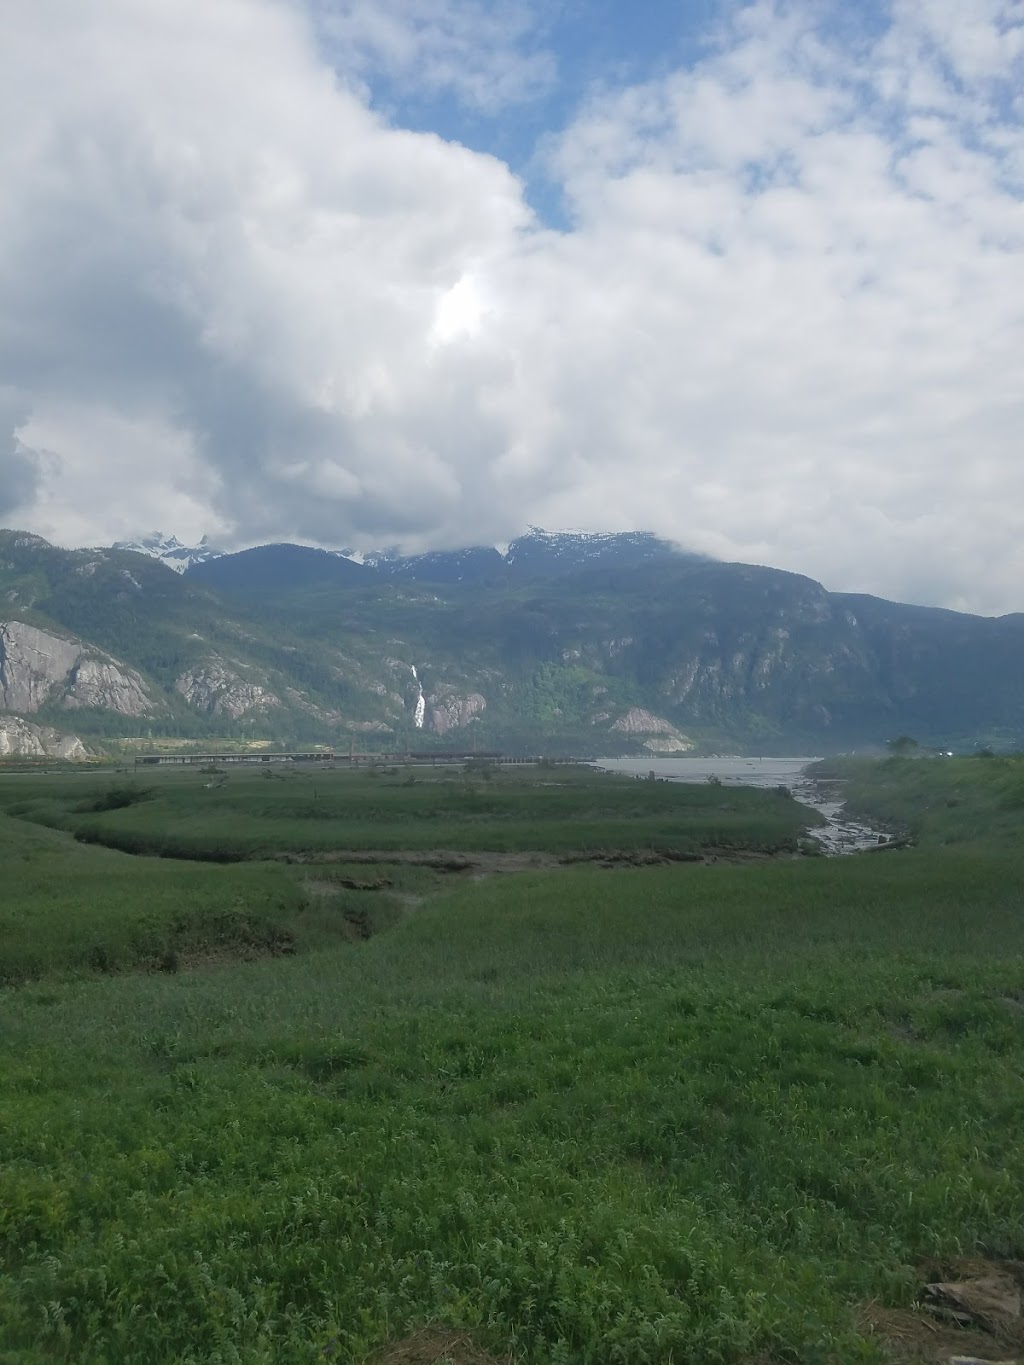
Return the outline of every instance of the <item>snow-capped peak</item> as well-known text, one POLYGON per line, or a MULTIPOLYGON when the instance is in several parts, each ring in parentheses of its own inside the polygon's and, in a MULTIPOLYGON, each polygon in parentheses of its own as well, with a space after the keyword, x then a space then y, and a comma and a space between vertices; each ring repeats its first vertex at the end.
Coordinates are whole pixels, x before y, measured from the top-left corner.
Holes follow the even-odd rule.
POLYGON ((192 565, 220 557, 224 552, 210 544, 208 537, 204 535, 196 546, 187 546, 174 535, 166 536, 159 530, 138 540, 121 541, 114 544, 113 549, 138 553, 157 559, 176 572, 182 574, 192 565))

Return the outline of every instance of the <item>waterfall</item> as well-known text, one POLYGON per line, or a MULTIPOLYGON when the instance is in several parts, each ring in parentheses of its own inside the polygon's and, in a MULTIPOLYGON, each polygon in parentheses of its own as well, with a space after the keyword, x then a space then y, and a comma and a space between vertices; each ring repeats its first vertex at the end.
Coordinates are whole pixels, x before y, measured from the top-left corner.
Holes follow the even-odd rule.
POLYGON ((425 711, 425 698, 421 682, 419 681, 417 670, 415 665, 411 665, 411 669, 414 680, 416 680, 418 688, 418 697, 415 705, 414 718, 414 724, 416 728, 420 729, 424 727, 425 711))

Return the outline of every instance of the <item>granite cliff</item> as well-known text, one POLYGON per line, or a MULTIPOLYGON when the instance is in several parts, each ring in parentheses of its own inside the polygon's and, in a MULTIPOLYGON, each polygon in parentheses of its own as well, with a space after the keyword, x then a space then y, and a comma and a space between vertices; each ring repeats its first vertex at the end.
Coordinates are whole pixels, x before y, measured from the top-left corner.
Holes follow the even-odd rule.
POLYGON ((76 735, 63 733, 51 727, 36 725, 16 716, 0 715, 0 758, 18 757, 35 758, 50 758, 75 761, 90 758, 90 751, 76 735))
POLYGON ((48 705, 68 710, 94 708, 126 717, 144 716, 156 709, 145 682, 139 673, 104 652, 77 639, 60 636, 17 620, 0 621, 0 705, 4 710, 31 714, 48 705))

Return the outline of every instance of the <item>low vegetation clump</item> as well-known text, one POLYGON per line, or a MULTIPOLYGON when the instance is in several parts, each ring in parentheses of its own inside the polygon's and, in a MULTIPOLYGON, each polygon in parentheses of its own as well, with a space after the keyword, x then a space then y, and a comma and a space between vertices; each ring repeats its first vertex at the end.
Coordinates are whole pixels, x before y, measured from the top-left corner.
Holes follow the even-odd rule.
MULTIPOLYGON (((0 823, 8 867, 25 852, 0 918, 38 958, 0 994, 0 1083, 8 1100, 0 1156, 0 1357, 14 1360, 351 1362, 436 1361, 646 1365, 650 1362, 878 1362, 910 1356, 890 1326, 913 1306, 926 1274, 969 1256, 1009 1264, 1024 1258, 1024 1151, 1018 1137, 1024 1050, 1024 924, 1018 907, 1024 856, 1010 841, 857 856, 606 868, 587 861, 482 877, 479 863, 451 873, 421 862, 374 863, 335 861, 216 865, 127 856, 27 822, 27 813, 76 828, 86 790, 0 781, 0 801, 23 812, 0 823), (195 934, 229 911, 291 935, 291 950, 162 971, 137 946, 187 912, 195 934), (123 946, 116 972, 65 946, 79 934, 123 946), (366 937, 337 927, 372 906, 386 907, 366 937)), ((590 778, 571 788, 579 812, 609 808, 669 786, 590 778)), ((102 813, 113 822, 145 810, 183 819, 185 782, 144 803, 102 813)), ((747 819, 775 820, 776 793, 738 805, 747 819)), ((398 810, 352 778, 345 799, 379 800, 393 828, 398 810)), ((698 788, 704 801, 754 795, 698 788)), ((423 823, 406 815, 414 851, 423 823)))

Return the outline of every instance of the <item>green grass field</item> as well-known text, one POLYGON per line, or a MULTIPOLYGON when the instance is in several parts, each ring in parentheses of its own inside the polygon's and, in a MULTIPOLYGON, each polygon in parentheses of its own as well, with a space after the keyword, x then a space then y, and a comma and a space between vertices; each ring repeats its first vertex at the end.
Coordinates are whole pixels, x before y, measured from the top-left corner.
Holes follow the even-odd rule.
MULTIPOLYGON (((573 851, 570 833, 614 826, 618 848, 644 848, 644 824, 664 821, 695 847, 732 814, 767 848, 792 804, 783 797, 578 775, 568 787, 533 786, 525 775, 467 788, 345 774, 331 790, 253 778, 208 793, 195 776, 160 775, 148 800, 89 812, 124 775, 0 778, 0 837, 8 890, 0 912, 8 985, 0 994, 0 1362, 517 1361, 540 1365, 670 1362, 878 1362, 912 1357, 866 1327, 865 1305, 909 1311, 928 1265, 951 1268, 959 1258, 1024 1259, 1024 1145, 1019 1140, 1024 1056, 1024 848, 1011 837, 847 858, 615 868, 578 864, 485 877, 396 864, 205 863, 127 856, 26 819, 90 833, 201 840, 202 823, 188 805, 213 795, 210 837, 234 852, 331 847, 304 839, 327 825, 344 852, 358 823, 409 838, 377 849, 523 849, 526 828, 547 833, 539 851, 573 851), (416 1355, 408 1338, 426 1327, 451 1350, 416 1355)), ((916 768, 904 788, 907 814, 921 811, 916 768)))
POLYGON ((271 857, 278 853, 332 850, 451 850, 561 853, 661 849, 689 852, 708 847, 792 850, 814 813, 776 793, 632 780, 569 767, 547 770, 507 769, 479 776, 446 769, 337 772, 278 767, 272 776, 244 769, 225 772, 222 785, 197 770, 153 770, 137 775, 39 777, 32 785, 9 783, 9 810, 131 853, 223 860, 271 857))
POLYGON ((822 775, 836 777, 845 784, 844 794, 851 811, 864 811, 910 833, 917 841, 937 847, 969 842, 1017 842, 1024 831, 1024 756, 984 756, 949 759, 941 757, 913 757, 891 758, 881 762, 848 758, 826 760, 817 766, 822 775))

